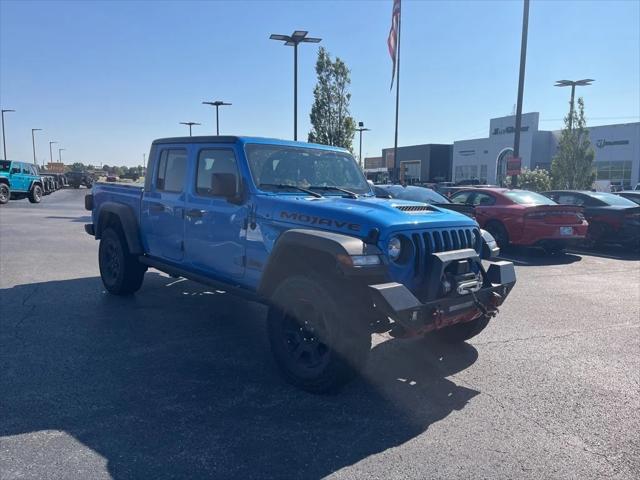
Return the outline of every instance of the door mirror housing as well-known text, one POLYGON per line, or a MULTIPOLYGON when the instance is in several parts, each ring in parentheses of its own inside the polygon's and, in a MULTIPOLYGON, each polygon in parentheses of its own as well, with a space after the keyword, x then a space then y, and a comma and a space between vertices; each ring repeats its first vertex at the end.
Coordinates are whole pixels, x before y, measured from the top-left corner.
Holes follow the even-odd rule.
POLYGON ((212 195, 224 197, 230 200, 237 198, 239 193, 237 176, 235 174, 227 173, 214 173, 211 178, 211 191, 212 195))

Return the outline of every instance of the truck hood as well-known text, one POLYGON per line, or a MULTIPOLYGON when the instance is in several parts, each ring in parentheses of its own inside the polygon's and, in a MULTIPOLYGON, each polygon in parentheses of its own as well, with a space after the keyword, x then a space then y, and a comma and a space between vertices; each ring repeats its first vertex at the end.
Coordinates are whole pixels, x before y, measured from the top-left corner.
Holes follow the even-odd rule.
POLYGON ((478 226, 474 220, 460 213, 417 202, 395 199, 384 199, 373 197, 360 197, 356 199, 334 196, 318 198, 293 195, 267 195, 262 197, 256 214, 279 223, 285 223, 300 228, 309 228, 333 231, 365 238, 373 228, 379 229, 382 238, 396 232, 419 229, 478 226))

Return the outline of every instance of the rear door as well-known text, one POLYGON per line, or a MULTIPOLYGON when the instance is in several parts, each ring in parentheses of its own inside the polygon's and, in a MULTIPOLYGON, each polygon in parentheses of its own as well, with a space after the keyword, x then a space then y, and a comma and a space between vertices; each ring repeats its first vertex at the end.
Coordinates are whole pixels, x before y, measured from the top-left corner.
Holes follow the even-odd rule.
POLYGON ((27 191, 28 185, 27 186, 28 176, 23 173, 23 166, 21 162, 17 162, 13 161, 11 167, 11 187, 12 191, 18 191, 23 192, 27 191))
POLYGON ((141 221, 147 244, 148 253, 152 256, 176 263, 182 263, 184 256, 184 221, 185 191, 189 162, 188 148, 182 146, 160 146, 157 151, 158 158, 155 163, 151 186, 150 190, 144 193, 142 202, 141 221))
POLYGON ((210 146, 202 145, 194 154, 195 169, 189 187, 185 217, 185 240, 186 262, 191 266, 209 275, 223 279, 243 276, 245 268, 245 242, 248 208, 244 202, 223 196, 218 186, 218 175, 235 177, 236 192, 240 187, 240 176, 236 151, 232 146, 210 146))

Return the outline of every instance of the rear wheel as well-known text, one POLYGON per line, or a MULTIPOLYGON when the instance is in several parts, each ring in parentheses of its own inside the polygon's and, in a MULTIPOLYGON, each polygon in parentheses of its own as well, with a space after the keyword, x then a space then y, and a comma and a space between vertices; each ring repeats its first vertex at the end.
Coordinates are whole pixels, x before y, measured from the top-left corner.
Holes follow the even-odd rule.
POLYGON ((28 197, 29 201, 29 202, 34 203, 40 203, 40 202, 42 198, 42 189, 40 185, 34 185, 31 190, 28 197))
POLYGON ((436 337, 445 342, 450 344, 461 343, 472 338, 482 332, 489 323, 490 317, 484 315, 474 320, 454 325, 437 330, 434 333, 436 337))
POLYGON ((0 204, 7 204, 10 198, 10 190, 8 185, 4 183, 0 183, 0 204))
POLYGON ((355 319, 347 313, 350 309, 338 305, 333 299, 341 297, 332 294, 328 282, 300 275, 287 278, 278 286, 272 296, 268 319, 268 334, 273 355, 286 380, 297 387, 313 393, 326 393, 335 392, 351 380, 366 361, 371 347, 371 335, 366 329, 357 324, 355 319))
POLYGON ((106 289, 111 293, 117 295, 126 295, 131 294, 139 290, 142 284, 146 267, 138 262, 137 258, 129 253, 124 237, 119 229, 108 227, 103 231, 99 247, 99 267, 102 281, 106 289))
POLYGON ((509 236, 507 231, 503 224, 495 221, 487 224, 485 228, 494 238, 500 249, 506 248, 509 244, 509 236))

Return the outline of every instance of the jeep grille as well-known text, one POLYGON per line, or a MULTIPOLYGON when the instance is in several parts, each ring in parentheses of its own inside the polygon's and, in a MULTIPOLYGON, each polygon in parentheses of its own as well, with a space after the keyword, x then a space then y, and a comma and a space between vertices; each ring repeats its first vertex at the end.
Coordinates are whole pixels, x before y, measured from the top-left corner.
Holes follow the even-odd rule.
POLYGON ((463 249, 474 249, 477 253, 481 253, 482 239, 479 229, 475 228, 464 228, 440 230, 430 230, 412 234, 411 239, 414 245, 415 252, 414 259, 414 277, 423 277, 425 273, 426 259, 431 253, 435 253, 463 249))

